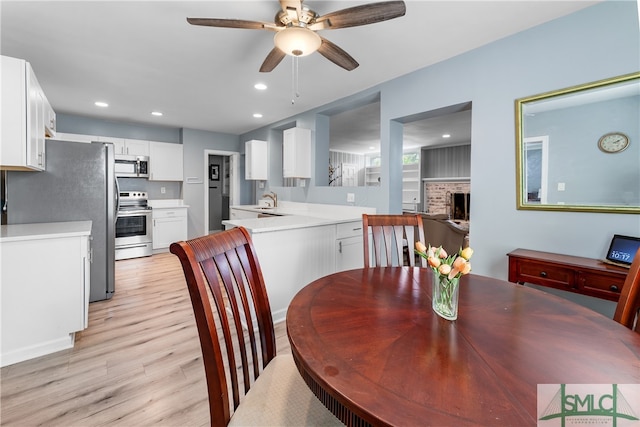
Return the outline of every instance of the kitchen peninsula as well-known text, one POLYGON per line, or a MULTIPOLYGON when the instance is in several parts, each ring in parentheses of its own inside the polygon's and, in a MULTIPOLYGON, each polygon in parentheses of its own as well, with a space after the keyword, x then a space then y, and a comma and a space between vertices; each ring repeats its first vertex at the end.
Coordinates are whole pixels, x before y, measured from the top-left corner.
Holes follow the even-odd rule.
POLYGON ((231 206, 231 220, 222 221, 226 229, 241 226, 245 227, 251 235, 262 270, 270 302, 274 322, 284 321, 289 303, 295 294, 307 284, 320 277, 339 271, 363 267, 363 246, 362 213, 376 214, 375 208, 280 201, 277 207, 268 207, 263 205, 231 206))

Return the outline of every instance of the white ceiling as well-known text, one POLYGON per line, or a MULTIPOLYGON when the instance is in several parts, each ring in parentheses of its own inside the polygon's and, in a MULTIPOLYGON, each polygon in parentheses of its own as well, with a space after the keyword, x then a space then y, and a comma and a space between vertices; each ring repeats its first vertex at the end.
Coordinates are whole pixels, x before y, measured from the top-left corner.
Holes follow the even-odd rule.
MULTIPOLYGON (((428 1, 408 0, 406 16, 389 21, 359 27, 322 31, 322 36, 342 47, 360 63, 360 67, 349 73, 315 53, 299 60, 299 97, 292 106, 292 66, 288 57, 272 73, 259 73, 258 69, 272 46, 273 33, 268 31, 190 26, 185 17, 226 18, 272 21, 280 6, 276 0, 248 1, 1 1, 0 5, 0 49, 2 54, 26 59, 32 64, 41 85, 56 112, 147 124, 241 134, 361 91, 383 82, 591 5, 599 1, 428 1), (267 91, 257 91, 252 86, 259 81, 268 85, 267 91), (98 100, 109 102, 110 108, 100 109, 92 104, 98 100), (164 112, 162 117, 150 116, 152 110, 164 112), (257 112, 264 114, 259 120, 251 116, 257 112)), ((372 1, 309 1, 304 4, 320 14, 367 3, 372 1)))

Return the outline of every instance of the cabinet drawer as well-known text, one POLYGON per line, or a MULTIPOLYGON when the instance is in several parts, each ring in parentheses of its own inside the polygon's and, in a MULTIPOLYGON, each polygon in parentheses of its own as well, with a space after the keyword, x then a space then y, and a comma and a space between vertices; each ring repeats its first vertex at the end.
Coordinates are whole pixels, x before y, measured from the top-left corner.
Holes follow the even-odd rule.
POLYGON ((337 238, 354 237, 361 236, 359 237, 363 237, 362 224, 361 220, 356 222, 340 223, 337 224, 337 238))
POLYGON ((519 260, 516 267, 517 279, 518 282, 524 282, 566 290, 574 287, 574 271, 570 268, 529 261, 523 262, 519 260))
POLYGON ((610 300, 614 301, 618 301, 624 282, 624 277, 617 275, 612 275, 600 272, 579 271, 578 274, 578 287, 583 294, 610 300))
POLYGON ((163 209, 156 208, 152 210, 152 215, 153 219, 169 218, 176 217, 187 217, 187 208, 163 209))

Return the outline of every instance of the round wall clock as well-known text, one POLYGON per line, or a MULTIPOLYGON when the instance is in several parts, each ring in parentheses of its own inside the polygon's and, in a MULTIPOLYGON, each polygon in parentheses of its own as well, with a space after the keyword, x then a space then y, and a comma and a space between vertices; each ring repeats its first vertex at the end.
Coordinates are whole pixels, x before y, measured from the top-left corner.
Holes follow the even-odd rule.
POLYGON ((598 148, 602 151, 606 153, 615 153, 620 152, 627 148, 629 144, 629 137, 621 132, 611 132, 603 135, 598 141, 598 148))

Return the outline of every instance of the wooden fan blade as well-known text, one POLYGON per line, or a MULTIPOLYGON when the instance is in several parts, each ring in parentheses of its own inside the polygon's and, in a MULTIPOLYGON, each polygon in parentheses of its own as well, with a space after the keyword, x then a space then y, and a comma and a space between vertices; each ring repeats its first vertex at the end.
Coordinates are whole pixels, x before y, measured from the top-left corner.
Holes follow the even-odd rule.
POLYGON ((337 11, 318 17, 313 25, 308 28, 313 30, 328 29, 337 29, 365 25, 380 22, 406 15, 406 7, 404 1, 386 1, 371 4, 358 6, 337 11))
POLYGON ((351 71, 359 66, 358 62, 345 51, 333 43, 326 39, 321 37, 322 43, 318 51, 319 53, 332 62, 348 71, 351 71))
POLYGON ((274 47, 267 56, 260 68, 259 72, 269 72, 273 70, 282 60, 286 55, 283 51, 276 47, 274 47))
POLYGON ((193 25, 217 27, 247 29, 273 29, 277 28, 276 24, 264 22, 233 19, 203 18, 187 18, 187 22, 193 25))

